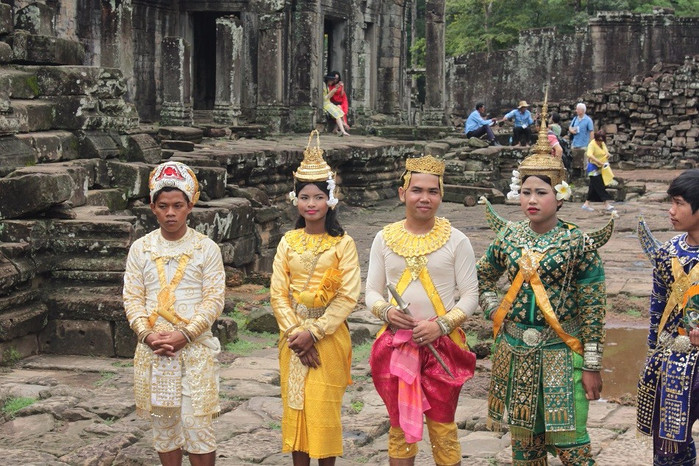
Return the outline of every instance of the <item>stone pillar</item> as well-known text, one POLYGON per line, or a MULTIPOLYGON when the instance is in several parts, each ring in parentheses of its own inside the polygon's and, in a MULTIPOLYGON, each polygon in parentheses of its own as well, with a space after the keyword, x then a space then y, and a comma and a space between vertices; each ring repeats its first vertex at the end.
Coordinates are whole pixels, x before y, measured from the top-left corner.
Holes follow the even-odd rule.
POLYGON ((272 132, 282 132, 288 129, 288 117, 289 109, 285 102, 284 89, 285 85, 284 60, 286 45, 286 38, 283 32, 284 18, 283 13, 275 12, 267 14, 260 15, 259 22, 259 28, 257 62, 258 77, 257 90, 257 121, 266 125, 272 132))
POLYGON ((127 84, 129 97, 133 97, 135 93, 133 46, 132 5, 132 0, 123 0, 119 2, 101 2, 100 65, 106 67, 119 68, 122 72, 127 84))
POLYGON ((213 116, 215 123, 231 125, 238 125, 241 112, 240 106, 242 75, 241 57, 243 37, 243 29, 236 17, 232 16, 216 18, 216 89, 213 116))
POLYGON ((445 92, 445 0, 426 0, 425 37, 426 41, 425 64, 426 68, 425 101, 423 113, 423 124, 428 125, 442 125, 446 123, 445 92))
POLYGON ((290 110, 291 129, 300 132, 307 131, 313 128, 316 122, 316 115, 322 104, 321 85, 320 80, 323 73, 321 69, 322 49, 320 34, 321 30, 321 15, 320 0, 301 0, 295 3, 295 9, 292 13, 291 46, 290 67, 291 71, 290 110))
POLYGON ((409 81, 406 74, 407 46, 407 32, 404 19, 407 10, 411 5, 410 1, 406 0, 402 2, 382 2, 381 25, 378 32, 379 39, 377 75, 377 111, 393 117, 396 123, 407 120, 410 96, 409 89, 406 85, 409 81))
POLYGON ((163 101, 160 114, 161 124, 166 125, 193 126, 193 117, 191 95, 191 52, 190 45, 183 39, 179 37, 164 37, 162 43, 162 69, 163 101))

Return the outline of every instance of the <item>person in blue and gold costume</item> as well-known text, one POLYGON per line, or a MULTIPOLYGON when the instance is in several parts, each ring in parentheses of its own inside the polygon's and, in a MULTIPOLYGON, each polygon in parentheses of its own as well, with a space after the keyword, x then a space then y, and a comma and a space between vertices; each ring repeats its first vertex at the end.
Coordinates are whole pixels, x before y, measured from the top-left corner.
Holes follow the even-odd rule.
POLYGON ((214 465, 216 455, 216 441, 211 420, 219 414, 218 367, 216 357, 220 352, 220 341, 212 335, 211 327, 224 308, 225 275, 220 249, 211 239, 187 226, 187 219, 199 197, 199 185, 193 171, 183 163, 167 162, 155 168, 149 177, 150 206, 159 223, 160 228, 135 241, 129 251, 124 278, 123 299, 127 320, 139 339, 134 358, 134 384, 137 412, 150 418, 153 425, 154 445, 164 466, 182 465, 183 450, 188 451, 190 463, 195 466, 214 465))
POLYGON ((355 242, 344 231, 337 220, 335 190, 335 176, 323 158, 323 152, 318 143, 311 148, 311 138, 319 133, 315 130, 311 135, 300 166, 294 174, 295 188, 289 195, 299 214, 295 229, 286 233, 279 243, 274 261, 270 290, 272 307, 280 330, 279 353, 281 395, 283 404, 282 431, 282 452, 291 452, 294 466, 310 465, 310 458, 317 458, 321 466, 334 465, 336 457, 342 455, 341 403, 346 387, 350 383, 351 341, 346 319, 355 308, 360 291, 360 272, 355 242))
MULTIPOLYGON (((492 370, 488 401, 488 424, 493 429, 507 422, 511 433, 513 465, 539 466, 547 464, 547 452, 557 455, 565 465, 595 465, 586 426, 589 401, 599 399, 602 386, 601 369, 606 301, 604 269, 597 249, 607 242, 613 230, 613 217, 601 231, 586 234, 575 225, 559 219, 557 213, 564 200, 570 198, 570 188, 565 182, 565 170, 560 159, 552 157, 545 122, 541 127, 534 154, 524 159, 514 175, 512 198, 518 196, 526 221, 508 222, 498 216, 486 200, 489 225, 498 233, 477 265, 481 304, 485 317, 492 320, 496 343, 492 359, 492 370), (511 285, 501 301, 497 294, 497 281, 505 273, 511 285)), ((546 122, 546 101, 541 121, 546 122)))
POLYGON ((655 239, 643 220, 639 221, 639 239, 653 266, 653 285, 650 302, 650 325, 648 339, 648 355, 638 386, 637 427, 639 433, 653 438, 653 465, 690 466, 696 463, 696 450, 692 435, 692 426, 699 417, 699 377, 697 373, 699 348, 699 169, 685 171, 672 181, 667 192, 673 198, 669 214, 674 230, 683 232, 662 245, 655 239))

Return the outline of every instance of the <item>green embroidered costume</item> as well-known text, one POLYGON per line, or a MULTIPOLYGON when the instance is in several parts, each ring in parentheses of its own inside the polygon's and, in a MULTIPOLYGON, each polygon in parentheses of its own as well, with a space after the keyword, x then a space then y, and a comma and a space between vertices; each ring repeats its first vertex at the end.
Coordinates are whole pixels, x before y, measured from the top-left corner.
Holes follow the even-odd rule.
POLYGON ((527 452, 537 455, 542 450, 536 444, 567 445, 564 449, 556 448, 560 455, 575 456, 578 448, 583 456, 589 456, 589 438, 586 428, 588 404, 581 382, 583 369, 600 370, 606 302, 604 271, 597 249, 608 241, 613 229, 613 219, 599 232, 587 234, 572 224, 559 221, 553 229, 542 235, 531 230, 527 221, 507 222, 498 216, 487 203, 488 222, 498 235, 477 264, 481 304, 487 318, 493 319, 496 336, 496 348, 492 358, 492 374, 488 404, 489 424, 496 428, 503 422, 505 409, 508 414, 507 421, 522 464, 546 464, 545 453, 543 458, 531 457, 527 452), (512 286, 503 302, 497 297, 497 282, 505 272, 512 286))

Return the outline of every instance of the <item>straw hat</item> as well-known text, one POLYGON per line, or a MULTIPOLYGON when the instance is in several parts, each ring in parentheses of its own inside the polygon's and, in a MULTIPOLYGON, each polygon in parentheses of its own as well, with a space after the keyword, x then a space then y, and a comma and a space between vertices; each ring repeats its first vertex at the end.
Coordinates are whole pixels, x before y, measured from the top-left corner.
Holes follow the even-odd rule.
POLYGON ((525 107, 529 107, 529 106, 525 100, 521 100, 523 101, 520 101, 517 108, 519 109, 520 108, 525 107))

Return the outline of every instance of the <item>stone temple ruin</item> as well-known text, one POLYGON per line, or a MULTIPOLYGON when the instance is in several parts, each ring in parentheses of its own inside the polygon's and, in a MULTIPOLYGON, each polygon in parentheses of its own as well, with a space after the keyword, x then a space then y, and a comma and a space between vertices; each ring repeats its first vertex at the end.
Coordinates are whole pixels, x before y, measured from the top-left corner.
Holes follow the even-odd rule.
MULTIPOLYGON (((281 236, 285 195, 291 188, 291 172, 301 159, 306 139, 282 134, 291 131, 305 133, 323 122, 321 77, 329 70, 339 70, 348 86, 352 121, 385 137, 323 138, 328 161, 339 173, 345 203, 364 206, 392 196, 406 156, 429 152, 447 159, 445 200, 472 204, 481 194, 502 202, 508 174, 524 153, 510 148, 477 148, 446 126, 455 89, 445 82, 451 67, 444 58, 444 1, 426 0, 427 69, 424 102, 414 102, 408 49, 414 33, 415 2, 407 1, 264 0, 211 2, 206 0, 16 1, 0 2, 0 363, 37 353, 131 356, 136 340, 125 319, 120 296, 125 257, 131 242, 156 226, 147 204, 149 171, 163 159, 179 160, 193 167, 202 185, 202 198, 190 217, 190 226, 211 236, 221 247, 229 284, 239 283, 247 272, 269 271, 276 246, 281 236)), ((678 160, 697 161, 697 59, 688 59, 682 66, 653 68, 612 88, 592 91, 586 96, 595 123, 608 125, 622 161, 651 167, 678 160), (632 157, 639 147, 645 151, 640 159, 632 157)), ((215 330, 224 344, 235 336, 235 322, 223 317, 215 330)), ((569 116, 572 102, 562 101, 551 107, 569 116)), ((623 185, 615 193, 623 198, 623 185)))

